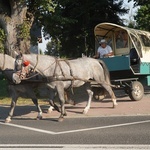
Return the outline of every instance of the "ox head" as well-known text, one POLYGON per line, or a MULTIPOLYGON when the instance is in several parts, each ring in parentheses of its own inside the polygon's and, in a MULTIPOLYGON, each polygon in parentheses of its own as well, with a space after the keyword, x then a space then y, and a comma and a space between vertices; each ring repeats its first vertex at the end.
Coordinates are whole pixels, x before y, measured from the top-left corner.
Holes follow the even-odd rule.
POLYGON ((22 54, 18 55, 17 54, 15 61, 15 70, 17 71, 22 69, 23 59, 22 58, 22 54))
POLYGON ((13 73, 12 78, 13 83, 17 84, 21 83, 21 80, 20 75, 16 74, 18 73, 13 73))

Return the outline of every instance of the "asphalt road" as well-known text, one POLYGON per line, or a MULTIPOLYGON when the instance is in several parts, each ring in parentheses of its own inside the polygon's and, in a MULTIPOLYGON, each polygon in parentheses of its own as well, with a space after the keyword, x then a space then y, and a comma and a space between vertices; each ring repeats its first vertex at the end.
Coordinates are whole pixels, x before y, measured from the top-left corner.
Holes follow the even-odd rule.
MULTIPOLYGON (((137 146, 141 145, 148 146, 148 150, 150 147, 150 116, 116 116, 112 117, 100 117, 78 118, 68 118, 63 122, 57 122, 57 119, 49 119, 41 120, 19 119, 14 119, 11 123, 7 124, 3 123, 3 120, 0 121, 0 148, 4 148, 12 146, 15 144, 15 148, 23 146, 22 147, 26 146, 26 148, 32 147, 33 148, 38 148, 42 146, 44 148, 55 148, 60 149, 64 147, 62 145, 91 145, 96 148, 96 146, 103 148, 106 146, 110 145, 116 148, 115 144, 116 145, 125 145, 128 147, 132 145, 137 146)), ((133 149, 136 147, 132 148, 133 149)))
POLYGON ((36 114, 34 106, 20 106, 16 107, 15 113, 15 117, 13 118, 12 122, 8 124, 4 123, 4 119, 6 118, 8 110, 8 106, 0 106, 0 149, 14 149, 18 148, 23 149, 29 148, 36 149, 66 149, 70 150, 75 149, 107 149, 112 150, 117 149, 130 149, 134 150, 143 149, 150 149, 150 100, 149 93, 146 93, 144 97, 141 101, 135 102, 130 101, 128 97, 120 97, 118 101, 119 105, 116 109, 112 109, 112 104, 109 99, 103 102, 93 102, 90 110, 88 115, 84 116, 81 112, 84 107, 85 103, 80 103, 75 106, 68 106, 67 109, 68 115, 62 123, 57 121, 59 114, 55 111, 50 115, 44 114, 43 120, 35 120, 36 114))
POLYGON ((102 117, 82 118, 66 119, 63 123, 58 122, 54 119, 48 119, 37 121, 38 120, 15 119, 11 123, 7 124, 0 122, 0 144, 132 144, 130 145, 137 144, 150 144, 150 116, 120 116, 116 117, 102 117))

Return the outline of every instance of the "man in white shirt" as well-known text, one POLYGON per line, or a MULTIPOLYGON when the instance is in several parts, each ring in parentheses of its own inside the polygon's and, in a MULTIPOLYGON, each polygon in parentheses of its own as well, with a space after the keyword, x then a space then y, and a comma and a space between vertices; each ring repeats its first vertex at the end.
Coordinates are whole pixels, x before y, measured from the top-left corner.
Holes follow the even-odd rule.
POLYGON ((101 58, 113 56, 114 54, 111 47, 108 45, 107 44, 105 39, 102 39, 100 42, 100 46, 97 51, 97 54, 93 57, 96 58, 101 58))

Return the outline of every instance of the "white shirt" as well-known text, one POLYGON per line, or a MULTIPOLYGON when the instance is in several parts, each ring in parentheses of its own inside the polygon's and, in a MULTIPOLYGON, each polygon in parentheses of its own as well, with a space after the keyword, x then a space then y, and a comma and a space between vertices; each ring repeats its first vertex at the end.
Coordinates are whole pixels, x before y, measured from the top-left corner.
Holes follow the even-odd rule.
POLYGON ((112 52, 112 48, 108 45, 104 48, 101 47, 101 45, 98 49, 98 53, 100 54, 100 58, 103 58, 103 55, 107 54, 112 52))

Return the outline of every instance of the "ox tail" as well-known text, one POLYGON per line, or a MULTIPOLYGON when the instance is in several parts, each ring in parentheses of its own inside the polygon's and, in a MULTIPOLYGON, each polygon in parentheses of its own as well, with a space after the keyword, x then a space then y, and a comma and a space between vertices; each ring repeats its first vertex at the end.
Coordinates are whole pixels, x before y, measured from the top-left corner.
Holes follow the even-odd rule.
POLYGON ((105 79, 107 83, 111 85, 110 78, 110 74, 108 69, 106 65, 103 61, 99 59, 100 60, 98 60, 104 71, 105 79))

